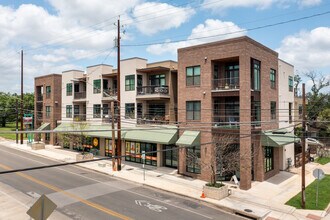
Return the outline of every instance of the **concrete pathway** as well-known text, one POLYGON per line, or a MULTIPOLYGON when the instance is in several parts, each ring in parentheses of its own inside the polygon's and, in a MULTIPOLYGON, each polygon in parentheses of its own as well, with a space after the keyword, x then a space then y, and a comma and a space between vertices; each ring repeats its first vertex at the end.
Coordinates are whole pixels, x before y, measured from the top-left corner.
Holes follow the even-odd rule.
MULTIPOLYGON (((146 165, 146 169, 142 169, 142 165, 134 163, 123 161, 122 171, 118 172, 112 170, 112 164, 111 160, 99 161, 79 164, 78 166, 83 167, 107 174, 119 178, 124 179, 185 196, 205 201, 213 204, 231 212, 249 215, 263 219, 273 220, 276 219, 330 219, 330 215, 326 211, 306 210, 297 209, 283 204, 300 191, 301 187, 301 180, 300 169, 293 168, 290 172, 283 172, 263 182, 253 182, 251 189, 246 191, 238 189, 234 184, 227 183, 232 193, 230 196, 220 201, 207 198, 203 199, 200 198, 203 186, 206 182, 176 174, 177 170, 164 167, 158 168, 146 165), (252 212, 246 212, 247 209, 252 212)), ((5 140, 0 140, 0 143, 6 146, 51 159, 62 162, 73 162, 78 152, 62 149, 57 146, 46 145, 46 149, 38 150, 32 150, 27 144, 17 145, 13 142, 5 140)), ((314 180, 311 172, 316 168, 322 168, 326 174, 330 174, 330 163, 326 165, 322 165, 315 163, 310 163, 306 165, 306 186, 314 180)))

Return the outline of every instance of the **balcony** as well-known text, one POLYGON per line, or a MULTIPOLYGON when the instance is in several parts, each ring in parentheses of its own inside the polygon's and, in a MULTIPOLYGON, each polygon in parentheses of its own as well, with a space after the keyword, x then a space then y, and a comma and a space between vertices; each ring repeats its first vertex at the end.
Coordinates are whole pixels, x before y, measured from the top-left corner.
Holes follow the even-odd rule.
MULTIPOLYGON (((103 115, 102 122, 103 123, 112 123, 112 119, 111 115, 103 115)), ((118 117, 114 117, 114 123, 117 123, 118 119, 118 117)))
POLYGON ((230 77, 232 78, 215 79, 213 81, 213 85, 212 90, 215 91, 222 91, 235 90, 239 90, 239 77, 230 77))
POLYGON ((86 99, 86 91, 82 91, 84 92, 74 92, 74 98, 75 100, 79 100, 86 99))
POLYGON ((145 114, 147 115, 143 115, 142 118, 138 118, 137 120, 137 124, 155 124, 159 125, 164 124, 169 124, 169 115, 153 115, 145 114))
POLYGON ((146 99, 144 100, 151 99, 157 99, 170 98, 169 91, 169 87, 167 86, 139 86, 141 87, 137 87, 137 99, 146 99))
POLYGON ((74 116, 74 120, 77 121, 86 121, 86 115, 79 114, 81 115, 75 114, 74 116))
POLYGON ((105 100, 117 100, 117 89, 104 89, 103 92, 102 99, 105 100))
POLYGON ((214 127, 218 128, 229 129, 239 129, 240 124, 239 120, 239 116, 230 115, 232 116, 224 115, 214 115, 214 127))

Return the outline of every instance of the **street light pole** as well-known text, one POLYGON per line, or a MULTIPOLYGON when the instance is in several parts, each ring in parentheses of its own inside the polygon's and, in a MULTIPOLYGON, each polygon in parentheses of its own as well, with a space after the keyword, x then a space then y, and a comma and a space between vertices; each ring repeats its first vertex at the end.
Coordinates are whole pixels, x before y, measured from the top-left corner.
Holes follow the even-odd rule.
POLYGON ((119 107, 117 123, 117 144, 116 148, 117 166, 117 171, 120 171, 121 169, 121 98, 120 89, 121 85, 120 80, 120 17, 118 20, 117 27, 118 31, 117 29, 117 96, 118 104, 117 106, 119 107))
MULTIPOLYGON (((23 50, 21 50, 21 101, 20 105, 21 109, 20 113, 21 117, 20 123, 21 121, 20 130, 23 131, 23 50)), ((23 144, 23 133, 21 133, 20 138, 20 144, 23 144)))

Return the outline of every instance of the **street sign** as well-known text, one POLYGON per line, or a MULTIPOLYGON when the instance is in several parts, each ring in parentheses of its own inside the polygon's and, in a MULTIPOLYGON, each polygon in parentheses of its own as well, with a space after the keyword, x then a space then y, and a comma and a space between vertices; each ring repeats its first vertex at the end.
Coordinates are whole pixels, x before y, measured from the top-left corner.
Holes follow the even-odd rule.
POLYGON ((145 155, 146 157, 145 152, 145 151, 142 151, 142 160, 145 160, 145 155))
POLYGON ((55 209, 56 209, 57 205, 47 197, 44 195, 42 195, 31 207, 27 212, 28 215, 32 218, 36 220, 46 220, 55 209))
POLYGON ((316 179, 320 180, 324 178, 324 174, 325 175, 323 170, 319 169, 314 169, 313 171, 313 175, 316 179))

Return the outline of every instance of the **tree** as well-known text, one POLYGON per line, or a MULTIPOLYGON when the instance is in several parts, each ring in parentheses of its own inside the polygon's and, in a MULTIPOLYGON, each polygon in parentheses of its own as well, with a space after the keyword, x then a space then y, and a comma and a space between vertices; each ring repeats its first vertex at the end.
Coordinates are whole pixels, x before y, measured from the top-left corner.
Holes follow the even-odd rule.
POLYGON ((300 95, 299 94, 298 88, 300 84, 302 81, 302 80, 298 73, 294 75, 294 83, 295 81, 294 88, 294 94, 296 97, 300 95))
MULTIPOLYGON (((191 165, 194 164, 198 164, 202 170, 211 171, 210 180, 210 186, 217 186, 216 179, 217 175, 223 176, 228 175, 232 175, 240 169, 239 154, 240 154, 239 149, 239 145, 237 145, 235 140, 236 136, 230 135, 214 135, 213 140, 213 144, 211 148, 211 157, 209 161, 204 161, 200 160, 197 154, 191 151, 187 151, 187 163, 191 165)), ((218 186, 222 186, 224 184, 220 183, 218 186)))
POLYGON ((314 71, 309 71, 311 72, 306 72, 304 75, 312 81, 312 84, 311 91, 307 93, 308 104, 307 109, 307 115, 310 120, 315 120, 318 118, 319 114, 329 103, 325 102, 325 99, 328 98, 329 94, 327 93, 322 93, 322 89, 323 90, 329 87, 330 83, 329 79, 328 79, 321 74, 314 71))

